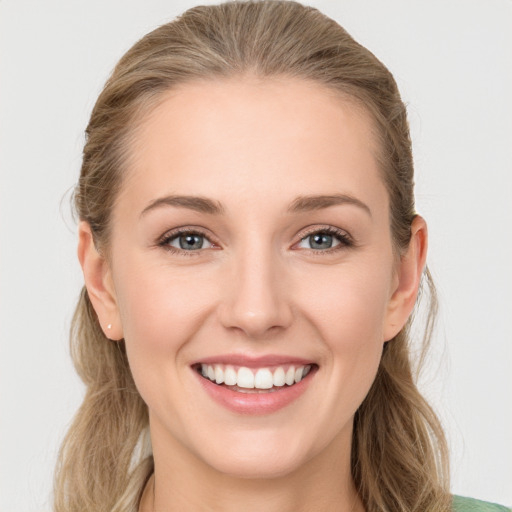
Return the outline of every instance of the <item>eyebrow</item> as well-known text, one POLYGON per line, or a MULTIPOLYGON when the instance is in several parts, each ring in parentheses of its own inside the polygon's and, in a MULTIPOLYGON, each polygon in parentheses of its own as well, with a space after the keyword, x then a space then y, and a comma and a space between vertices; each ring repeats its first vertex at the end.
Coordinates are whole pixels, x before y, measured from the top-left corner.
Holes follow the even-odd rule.
POLYGON ((220 215, 224 213, 224 209, 220 202, 203 197, 197 196, 175 195, 168 196, 162 197, 151 202, 141 213, 141 217, 152 210, 164 206, 168 206, 186 208, 202 213, 214 215, 220 215))
POLYGON ((362 209, 372 218, 372 214, 370 208, 362 201, 352 196, 344 194, 335 194, 333 195, 316 195, 300 196, 293 200, 288 209, 288 213, 294 213, 305 212, 323 209, 333 206, 346 204, 356 206, 362 209))
MULTIPOLYGON (((287 209, 287 213, 299 213, 324 209, 333 206, 346 204, 356 206, 362 209, 371 217, 372 215, 370 208, 363 202, 352 196, 344 194, 336 194, 332 195, 312 195, 300 196, 294 199, 287 209)), ((225 213, 225 210, 221 203, 201 196, 175 195, 171 195, 156 199, 148 204, 141 213, 141 218, 151 210, 165 206, 184 208, 212 215, 221 215, 225 213)))

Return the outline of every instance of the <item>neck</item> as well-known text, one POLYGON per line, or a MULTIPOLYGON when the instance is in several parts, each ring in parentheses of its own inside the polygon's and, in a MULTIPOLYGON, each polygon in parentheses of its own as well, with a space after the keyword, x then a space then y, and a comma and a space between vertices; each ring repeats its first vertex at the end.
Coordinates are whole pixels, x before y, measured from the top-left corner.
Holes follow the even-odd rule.
POLYGON ((147 485, 141 502, 140 512, 152 512, 194 510, 221 510, 225 512, 233 512, 237 511, 254 512, 264 510, 268 512, 308 512, 312 510, 316 512, 365 512, 358 496, 351 476, 350 465, 350 443, 342 439, 338 439, 324 450, 298 469, 286 475, 269 478, 242 478, 221 473, 190 455, 183 446, 173 446, 172 454, 166 455, 154 445, 155 471, 147 485))

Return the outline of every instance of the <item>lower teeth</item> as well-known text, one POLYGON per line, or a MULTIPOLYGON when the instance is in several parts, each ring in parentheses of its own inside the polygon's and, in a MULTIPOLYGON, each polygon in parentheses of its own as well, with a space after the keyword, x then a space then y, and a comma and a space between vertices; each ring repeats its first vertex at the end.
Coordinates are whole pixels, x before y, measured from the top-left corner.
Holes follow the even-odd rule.
MULTIPOLYGON (((219 384, 217 385, 222 386, 227 388, 233 391, 244 393, 270 393, 278 391, 284 387, 273 387, 268 389, 250 388, 244 388, 236 386, 227 386, 224 384, 219 384)), ((290 386, 285 386, 288 387, 290 386)))
POLYGON ((271 388, 266 389, 254 388, 246 388, 240 387, 236 385, 227 385, 224 383, 219 384, 200 374, 204 378, 210 382, 219 386, 225 387, 233 391, 244 393, 269 393, 276 392, 283 389, 288 388, 296 384, 295 383, 291 385, 278 386, 274 386, 271 388))

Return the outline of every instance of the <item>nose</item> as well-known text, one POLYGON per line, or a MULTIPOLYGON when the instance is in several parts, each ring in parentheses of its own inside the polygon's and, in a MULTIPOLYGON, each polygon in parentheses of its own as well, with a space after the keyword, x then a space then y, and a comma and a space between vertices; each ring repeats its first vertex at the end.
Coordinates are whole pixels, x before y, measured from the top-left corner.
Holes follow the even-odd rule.
POLYGON ((265 339, 290 326, 293 316, 284 263, 266 249, 247 251, 246 257, 235 257, 236 262, 231 267, 230 282, 226 284, 222 294, 223 299, 218 309, 220 321, 225 328, 242 332, 250 339, 265 339))

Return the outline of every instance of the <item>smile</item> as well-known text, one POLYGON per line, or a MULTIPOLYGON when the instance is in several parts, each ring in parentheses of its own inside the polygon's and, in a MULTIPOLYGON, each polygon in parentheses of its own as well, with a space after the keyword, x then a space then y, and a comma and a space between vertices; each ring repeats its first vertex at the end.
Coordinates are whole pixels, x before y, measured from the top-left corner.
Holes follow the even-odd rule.
POLYGON ((232 365, 214 364, 206 364, 202 363, 197 368, 202 376, 219 385, 223 385, 235 391, 243 392, 276 391, 285 386, 292 386, 298 383, 310 373, 312 365, 284 365, 272 368, 267 367, 259 368, 249 368, 244 366, 238 367, 232 365))
POLYGON ((312 380, 318 371, 319 366, 311 361, 275 356, 256 358, 229 356, 210 358, 193 364, 191 369, 197 377, 200 386, 213 401, 234 413, 246 415, 257 415, 272 414, 292 404, 305 394, 312 380))

